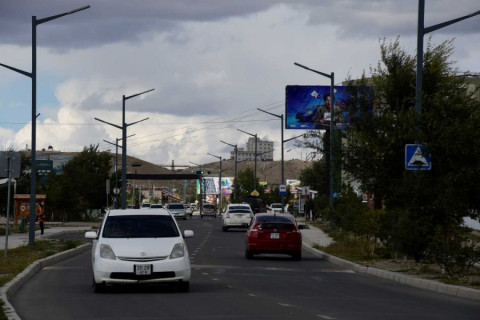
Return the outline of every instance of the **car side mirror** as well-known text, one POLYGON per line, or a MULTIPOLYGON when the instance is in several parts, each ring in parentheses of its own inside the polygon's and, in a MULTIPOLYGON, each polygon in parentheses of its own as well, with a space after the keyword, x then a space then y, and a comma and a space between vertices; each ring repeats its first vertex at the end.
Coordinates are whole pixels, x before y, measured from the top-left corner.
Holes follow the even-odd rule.
POLYGON ((185 238, 189 238, 194 236, 194 232, 191 230, 185 230, 184 233, 183 237, 185 238))
POLYGON ((85 238, 88 239, 97 239, 97 232, 93 231, 87 231, 85 234, 85 238))

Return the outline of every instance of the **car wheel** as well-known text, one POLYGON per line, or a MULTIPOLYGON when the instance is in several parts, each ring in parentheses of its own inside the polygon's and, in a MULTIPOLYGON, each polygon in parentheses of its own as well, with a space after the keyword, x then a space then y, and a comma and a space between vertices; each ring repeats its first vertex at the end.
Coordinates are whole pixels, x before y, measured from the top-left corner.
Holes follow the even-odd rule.
POLYGON ((185 216, 183 220, 187 220, 187 216, 185 216))
POLYGON ((93 279, 93 284, 92 282, 93 288, 95 293, 101 293, 105 291, 105 287, 106 287, 105 283, 96 283, 94 277, 93 279))
POLYGON ((245 253, 246 260, 247 259, 251 259, 253 258, 253 254, 250 250, 246 250, 245 253))
POLYGON ((201 215, 202 220, 203 219, 203 215, 201 215))
POLYGON ((297 252, 293 254, 292 255, 292 259, 298 261, 300 261, 302 258, 301 252, 297 252))
POLYGON ((189 282, 187 281, 182 281, 177 284, 177 288, 179 292, 189 292, 189 282))
POLYGON ((228 230, 229 229, 225 226, 222 226, 222 231, 227 232, 228 230))

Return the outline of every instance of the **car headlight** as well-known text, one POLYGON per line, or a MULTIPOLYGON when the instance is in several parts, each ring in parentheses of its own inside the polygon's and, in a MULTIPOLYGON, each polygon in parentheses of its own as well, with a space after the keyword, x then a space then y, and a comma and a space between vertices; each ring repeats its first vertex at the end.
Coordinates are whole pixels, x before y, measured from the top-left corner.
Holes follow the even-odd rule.
POLYGON ((112 249, 109 245, 103 244, 101 244, 100 249, 100 257, 102 258, 114 260, 116 259, 116 257, 112 249))
POLYGON ((185 254, 185 248, 183 243, 176 243, 172 250, 169 258, 172 259, 183 257, 185 254))

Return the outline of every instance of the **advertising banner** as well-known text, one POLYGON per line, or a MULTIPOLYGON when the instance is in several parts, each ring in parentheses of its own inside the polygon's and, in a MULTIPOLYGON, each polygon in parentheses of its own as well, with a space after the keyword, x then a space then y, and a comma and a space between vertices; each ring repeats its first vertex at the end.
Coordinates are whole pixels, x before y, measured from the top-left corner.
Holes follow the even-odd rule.
MULTIPOLYGON (((299 129, 308 130, 315 129, 328 130, 330 126, 331 114, 330 106, 331 102, 330 91, 330 86, 312 86, 288 85, 286 88, 286 129, 299 129)), ((345 128, 348 118, 347 102, 350 97, 346 87, 342 86, 334 86, 334 100, 335 108, 334 119, 336 128, 341 129, 345 128)))
MULTIPOLYGON (((201 192, 200 187, 200 180, 197 180, 197 194, 205 193, 206 194, 218 194, 218 186, 219 178, 217 177, 204 177, 203 182, 204 180, 203 192, 201 192)), ((227 195, 233 194, 232 193, 232 189, 234 178, 230 177, 222 177, 222 181, 221 186, 222 190, 222 194, 227 195)))

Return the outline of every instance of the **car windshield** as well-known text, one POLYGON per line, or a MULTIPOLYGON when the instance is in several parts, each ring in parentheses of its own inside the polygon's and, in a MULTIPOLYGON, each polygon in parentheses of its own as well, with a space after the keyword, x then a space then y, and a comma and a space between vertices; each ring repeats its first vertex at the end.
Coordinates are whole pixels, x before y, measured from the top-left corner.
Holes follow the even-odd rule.
POLYGON ((184 205, 182 204, 169 204, 168 207, 168 209, 184 209, 184 205))
POLYGON ((273 208, 277 208, 281 209, 282 208, 282 204, 272 204, 271 207, 273 208))
POLYGON ((152 205, 149 204, 142 204, 142 208, 148 208, 152 205))
POLYGON ((206 204, 202 207, 209 209, 213 209, 214 207, 215 206, 210 204, 206 204))
POLYGON ((151 209, 162 208, 164 207, 160 204, 152 204, 150 207, 151 209))
POLYGON ((106 221, 102 236, 105 238, 154 238, 177 237, 179 236, 178 228, 170 215, 163 216, 155 215, 130 215, 126 216, 109 216, 106 221))

